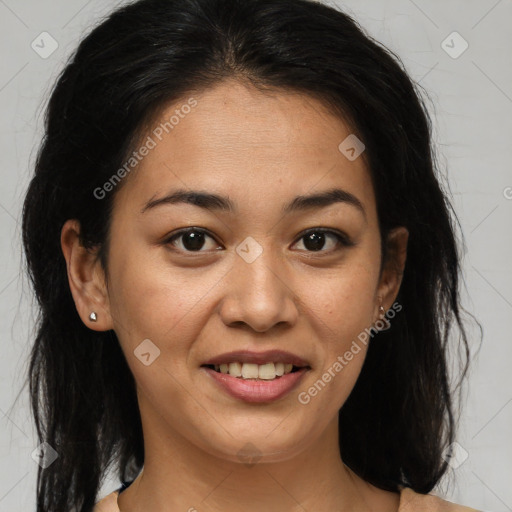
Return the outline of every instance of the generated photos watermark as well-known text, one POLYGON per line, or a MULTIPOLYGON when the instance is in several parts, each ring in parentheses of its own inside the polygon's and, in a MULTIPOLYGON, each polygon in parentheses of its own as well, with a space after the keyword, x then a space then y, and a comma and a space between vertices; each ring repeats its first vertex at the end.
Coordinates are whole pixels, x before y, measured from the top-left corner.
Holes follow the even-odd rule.
POLYGON ((180 108, 175 110, 175 114, 171 115, 168 120, 160 123, 147 137, 144 143, 135 151, 131 155, 119 169, 100 187, 94 189, 93 194, 96 199, 101 200, 105 198, 108 192, 111 192, 127 174, 128 174, 155 148, 165 135, 170 133, 180 122, 185 116, 191 112, 192 108, 197 106, 198 102, 193 98, 189 98, 187 103, 183 104, 180 108))
POLYGON ((299 402, 304 405, 308 404, 318 393, 324 389, 326 385, 336 377, 362 349, 358 341, 366 346, 368 342, 377 332, 388 330, 391 326, 390 319, 394 318, 397 313, 402 310, 402 305, 396 301, 389 310, 385 314, 386 320, 382 319, 378 319, 372 327, 367 328, 358 335, 357 340, 353 340, 350 349, 346 351, 343 355, 339 355, 333 363, 322 375, 316 382, 305 391, 300 392, 297 398, 299 402))

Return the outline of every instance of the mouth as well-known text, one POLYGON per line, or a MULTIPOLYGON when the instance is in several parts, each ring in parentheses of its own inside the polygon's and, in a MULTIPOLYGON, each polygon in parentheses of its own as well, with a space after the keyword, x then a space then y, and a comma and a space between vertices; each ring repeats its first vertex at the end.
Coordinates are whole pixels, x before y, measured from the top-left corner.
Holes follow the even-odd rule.
POLYGON ((285 375, 297 372, 303 369, 310 369, 308 365, 302 366, 295 365, 291 363, 273 362, 268 362, 262 365, 254 363, 244 363, 236 361, 235 362, 218 364, 206 364, 201 366, 219 373, 229 375, 233 377, 245 380, 263 380, 268 381, 282 378, 285 375))
POLYGON ((216 386, 235 399, 251 403, 257 403, 272 402, 284 398, 298 386, 308 372, 309 366, 299 367, 292 365, 290 370, 287 366, 288 373, 284 373, 278 376, 275 367, 280 371, 280 364, 269 363, 261 365, 254 364, 222 363, 222 369, 226 371, 225 364, 228 372, 222 373, 220 364, 218 370, 214 369, 216 365, 207 364, 200 367, 216 386), (231 367, 235 374, 244 373, 237 376, 229 374, 231 367), (268 367, 275 366, 273 371, 268 367), (259 371, 262 366, 261 378, 259 371), (256 378, 256 371, 259 372, 256 378))
POLYGON ((311 368, 308 362, 292 353, 279 350, 270 350, 265 352, 237 351, 223 354, 206 361, 201 365, 201 369, 214 385, 231 396, 239 400, 256 403, 271 402, 284 398, 299 385, 311 368))

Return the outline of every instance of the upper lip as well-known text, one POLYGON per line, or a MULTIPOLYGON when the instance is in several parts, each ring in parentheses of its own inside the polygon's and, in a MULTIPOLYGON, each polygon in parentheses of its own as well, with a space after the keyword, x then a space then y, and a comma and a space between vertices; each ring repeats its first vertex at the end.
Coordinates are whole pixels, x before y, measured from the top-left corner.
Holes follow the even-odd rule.
POLYGON ((304 367, 309 366, 305 360, 294 354, 280 350, 272 350, 261 352, 243 350, 241 351, 234 351, 216 356, 203 363, 203 365, 213 365, 228 364, 233 362, 246 363, 251 363, 261 365, 272 362, 290 363, 298 367, 304 367))

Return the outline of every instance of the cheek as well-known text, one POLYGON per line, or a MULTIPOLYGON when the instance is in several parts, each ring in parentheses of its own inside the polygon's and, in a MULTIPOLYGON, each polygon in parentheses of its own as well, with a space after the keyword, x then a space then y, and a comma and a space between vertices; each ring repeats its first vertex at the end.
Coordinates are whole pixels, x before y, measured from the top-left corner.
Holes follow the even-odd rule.
POLYGON ((213 276, 210 280, 207 273, 193 272, 189 269, 180 269, 167 264, 164 257, 160 255, 152 257, 148 251, 140 256, 134 251, 120 254, 111 279, 110 305, 122 331, 127 331, 136 338, 153 336, 163 342, 173 335, 173 330, 179 326, 180 331, 194 323, 190 320, 203 310, 197 306, 214 284, 213 276))
POLYGON ((134 378, 145 399, 152 403, 152 407, 161 408, 163 397, 179 409, 187 406, 181 382, 186 372, 186 366, 191 344, 198 334, 203 324, 197 314, 204 314, 203 308, 195 307, 211 286, 204 284, 197 289, 186 279, 182 279, 179 272, 173 271, 168 267, 150 260, 143 262, 133 257, 125 257, 112 277, 114 294, 111 303, 116 313, 114 324, 116 333, 134 378))
POLYGON ((368 331, 374 320, 375 303, 374 297, 378 279, 378 262, 369 259, 365 260, 360 255, 352 261, 358 260, 357 264, 346 264, 321 280, 315 279, 316 287, 304 286, 303 297, 307 297, 308 317, 314 328, 319 346, 318 354, 320 359, 312 387, 300 390, 306 393, 303 401, 311 400, 312 410, 325 408, 324 415, 328 411, 334 415, 347 399, 358 378, 366 356, 369 340, 368 331))
POLYGON ((374 262, 361 262, 356 265, 346 266, 328 274, 324 274, 321 279, 317 277, 311 278, 303 284, 303 290, 301 297, 308 310, 317 318, 319 326, 325 332, 321 339, 326 337, 330 339, 334 336, 336 340, 346 339, 347 336, 356 335, 372 323, 375 307, 374 299, 378 276, 374 262), (314 286, 310 286, 313 281, 314 286))

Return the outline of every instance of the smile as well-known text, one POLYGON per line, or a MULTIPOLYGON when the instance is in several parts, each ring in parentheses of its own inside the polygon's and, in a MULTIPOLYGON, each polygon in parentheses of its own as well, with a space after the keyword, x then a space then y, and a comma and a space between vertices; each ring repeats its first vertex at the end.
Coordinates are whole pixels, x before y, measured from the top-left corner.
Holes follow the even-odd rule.
POLYGON ((287 374, 298 371, 302 367, 295 366, 291 363, 273 362, 266 363, 261 365, 252 363, 230 362, 232 363, 227 363, 211 365, 204 365, 207 367, 214 370, 216 372, 229 375, 237 378, 246 379, 273 380, 287 374))

